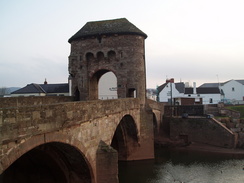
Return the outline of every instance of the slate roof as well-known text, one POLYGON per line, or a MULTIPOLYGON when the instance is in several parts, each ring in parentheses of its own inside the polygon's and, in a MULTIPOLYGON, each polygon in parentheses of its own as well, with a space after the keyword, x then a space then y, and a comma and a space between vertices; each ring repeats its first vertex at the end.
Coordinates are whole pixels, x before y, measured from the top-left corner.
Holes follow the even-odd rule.
MULTIPOLYGON (((219 87, 219 85, 222 86, 227 83, 233 80, 229 80, 228 81, 221 83, 205 83, 200 86, 201 88, 204 87, 219 87)), ((244 85, 244 80, 234 80, 234 81, 238 82, 243 85, 244 85)))
POLYGON ((40 85, 32 83, 33 84, 28 84, 28 85, 13 92, 10 94, 21 94, 36 93, 46 93, 40 86, 40 85))
POLYGON ((219 87, 217 86, 221 85, 221 83, 205 83, 200 86, 198 87, 200 88, 205 87, 209 87, 207 88, 212 87, 219 87))
MULTIPOLYGON (((223 91, 219 90, 218 85, 220 84, 216 83, 206 83, 206 85, 202 87, 203 86, 196 88, 197 95, 198 94, 223 94, 223 91), (213 84, 215 85, 210 85, 210 87, 206 87, 209 85, 207 84, 213 84), (212 86, 214 87, 211 87, 212 86)), ((179 92, 180 93, 189 94, 193 94, 193 88, 191 87, 185 87, 185 84, 182 82, 178 82, 180 83, 174 83, 176 88, 179 92)), ((163 84, 157 88, 158 93, 159 93, 166 87, 168 83, 165 83, 163 84)))
POLYGON ((243 86, 244 84, 244 80, 235 80, 238 82, 242 84, 243 86))
POLYGON ((167 83, 165 83, 163 84, 158 87, 157 88, 157 92, 159 93, 166 87, 167 83))
MULTIPOLYGON (((185 89, 185 84, 182 82, 178 82, 180 83, 173 83, 175 84, 175 88, 180 92, 178 93, 184 93, 185 89)), ((168 83, 165 83, 161 85, 157 88, 158 93, 159 93, 166 87, 168 83)))
POLYGON ((45 93, 68 93, 69 91, 69 87, 68 83, 64 83, 62 84, 43 84, 39 85, 47 92, 45 93))
POLYGON ((10 94, 20 94, 37 93, 47 93, 45 94, 54 93, 68 93, 69 91, 69 87, 68 83, 54 84, 39 84, 31 83, 33 84, 28 84, 28 85, 13 92, 10 94))
MULTIPOLYGON (((220 94, 221 92, 218 87, 205 87, 199 88, 200 87, 196 88, 196 93, 199 94, 220 94)), ((193 88, 185 88, 185 94, 193 94, 193 88)))
POLYGON ((147 35, 134 25, 125 18, 120 18, 122 19, 105 20, 101 21, 96 21, 88 22, 75 34, 67 41, 70 43, 74 40, 78 39, 83 38, 94 36, 104 35, 119 34, 126 34, 139 35, 145 37, 143 38, 147 38, 147 35))
POLYGON ((178 83, 175 83, 175 85, 176 89, 180 92, 178 93, 184 93, 185 91, 185 84, 182 82, 178 83))

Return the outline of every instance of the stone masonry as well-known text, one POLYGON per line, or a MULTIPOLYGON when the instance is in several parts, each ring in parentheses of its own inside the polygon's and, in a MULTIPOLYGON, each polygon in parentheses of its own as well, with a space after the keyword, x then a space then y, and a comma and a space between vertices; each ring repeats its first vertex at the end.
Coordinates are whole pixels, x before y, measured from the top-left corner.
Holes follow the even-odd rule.
POLYGON ((71 47, 71 52, 69 58, 69 72, 72 78, 72 86, 73 94, 78 97, 78 100, 92 100, 98 98, 98 90, 97 88, 100 77, 105 73, 111 71, 117 76, 117 86, 118 98, 135 97, 140 98, 143 104, 145 101, 146 84, 145 67, 145 46, 144 39, 148 36, 141 31, 127 20, 125 19, 116 19, 112 20, 93 22, 89 22, 69 40, 71 47))

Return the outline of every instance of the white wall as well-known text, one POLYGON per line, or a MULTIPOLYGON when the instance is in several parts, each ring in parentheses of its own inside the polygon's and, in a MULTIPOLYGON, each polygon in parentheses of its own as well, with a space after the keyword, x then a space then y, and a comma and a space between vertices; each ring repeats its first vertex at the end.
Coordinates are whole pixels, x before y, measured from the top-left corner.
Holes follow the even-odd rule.
MULTIPOLYGON (((168 102, 169 100, 170 98, 171 100, 171 90, 170 83, 167 83, 167 84, 164 88, 159 94, 159 102, 168 102)), ((175 83, 172 83, 172 98, 184 96, 175 88, 175 83)))
POLYGON ((11 94, 11 97, 16 97, 25 96, 23 97, 32 96, 46 96, 46 94, 44 93, 29 93, 25 94, 11 94))
POLYGON ((202 103, 205 104, 219 104, 217 103, 221 102, 221 95, 219 94, 200 94, 200 97, 202 97, 202 103), (212 103, 210 103, 210 99, 212 99, 212 103))
POLYGON ((221 85, 221 89, 224 91, 225 97, 225 99, 229 101, 235 101, 235 100, 239 101, 243 101, 244 91, 244 86, 240 83, 234 80, 232 80, 226 83, 222 86, 221 85))

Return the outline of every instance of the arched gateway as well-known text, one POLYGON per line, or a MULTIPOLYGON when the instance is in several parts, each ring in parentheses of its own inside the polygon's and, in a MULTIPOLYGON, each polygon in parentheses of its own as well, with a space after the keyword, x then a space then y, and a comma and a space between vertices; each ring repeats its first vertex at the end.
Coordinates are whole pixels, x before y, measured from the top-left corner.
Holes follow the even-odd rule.
POLYGON ((98 82, 101 76, 108 71, 112 71, 117 77, 117 90, 118 98, 125 98, 129 97, 140 98, 144 104, 145 100, 146 85, 145 66, 145 45, 144 41, 147 35, 140 30, 126 19, 122 17, 122 19, 107 20, 103 21, 89 22, 84 25, 78 32, 69 39, 69 43, 71 44, 71 52, 69 58, 69 72, 72 79, 72 93, 76 96, 77 100, 91 100, 98 99, 98 82))

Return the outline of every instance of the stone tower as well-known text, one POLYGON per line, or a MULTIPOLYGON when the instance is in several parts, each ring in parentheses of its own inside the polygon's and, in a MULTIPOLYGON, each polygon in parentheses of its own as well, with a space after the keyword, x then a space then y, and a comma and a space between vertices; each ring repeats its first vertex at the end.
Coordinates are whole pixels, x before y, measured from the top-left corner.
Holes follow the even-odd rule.
POLYGON ((91 100, 98 99, 98 82, 102 75, 111 70, 117 78, 117 90, 118 98, 135 97, 141 99, 142 103, 145 103, 146 91, 145 56, 145 40, 148 36, 125 18, 120 19, 88 22, 74 35, 67 41, 71 44, 71 52, 69 58, 69 72, 71 77, 72 87, 72 93, 76 98, 76 100, 91 100))

